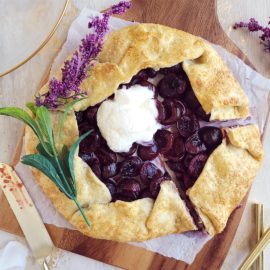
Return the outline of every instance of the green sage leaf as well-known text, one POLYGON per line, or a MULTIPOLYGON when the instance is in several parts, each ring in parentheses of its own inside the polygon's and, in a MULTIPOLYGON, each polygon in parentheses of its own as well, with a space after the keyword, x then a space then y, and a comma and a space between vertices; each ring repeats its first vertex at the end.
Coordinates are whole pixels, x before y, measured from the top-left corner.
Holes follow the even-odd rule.
MULTIPOLYGON (((39 154, 43 156, 49 160, 55 168, 57 168, 57 164, 55 160, 55 157, 48 154, 41 143, 39 143, 36 147, 37 150, 39 154)), ((49 149, 51 148, 48 142, 45 142, 45 146, 46 144, 49 149)))
POLYGON ((47 153, 50 154, 50 149, 46 148, 49 146, 46 146, 44 140, 43 135, 39 127, 35 121, 27 112, 22 109, 15 107, 3 107, 5 108, 0 108, 0 115, 3 115, 15 118, 21 121, 22 121, 30 127, 34 132, 43 146, 47 153))
POLYGON ((44 135, 44 136, 49 143, 51 147, 54 147, 54 140, 53 131, 50 118, 49 112, 47 108, 43 106, 37 108, 36 113, 37 122, 44 135))
POLYGON ((75 197, 77 196, 76 182, 75 182, 71 176, 68 160, 69 156, 69 151, 66 145, 63 145, 61 156, 61 166, 63 169, 63 171, 70 186, 75 197))
POLYGON ((28 102, 27 104, 26 102, 26 107, 32 112, 35 117, 36 115, 36 111, 38 107, 32 102, 28 102))
POLYGON ((36 123, 28 113, 22 109, 15 107, 3 107, 5 108, 0 108, 0 115, 3 115, 12 117, 22 121, 30 127, 32 128, 32 129, 38 137, 40 135, 40 131, 37 124, 36 123))
MULTIPOLYGON (((52 157, 48 155, 48 154, 45 150, 42 144, 40 142, 36 147, 36 149, 39 153, 40 154, 44 156, 49 159, 49 158, 53 158, 52 157)), ((49 143, 46 142, 45 144, 49 147, 49 143)))
POLYGON ((73 196, 67 192, 65 188, 62 184, 61 178, 59 176, 56 169, 49 160, 45 157, 39 154, 29 154, 31 155, 27 155, 23 156, 21 161, 23 164, 31 166, 39 170, 54 182, 60 190, 62 192, 68 197, 73 200, 73 196))
POLYGON ((85 221, 90 228, 91 224, 86 215, 85 214, 84 210, 81 206, 77 199, 78 198, 74 198, 74 201, 82 215, 85 221))

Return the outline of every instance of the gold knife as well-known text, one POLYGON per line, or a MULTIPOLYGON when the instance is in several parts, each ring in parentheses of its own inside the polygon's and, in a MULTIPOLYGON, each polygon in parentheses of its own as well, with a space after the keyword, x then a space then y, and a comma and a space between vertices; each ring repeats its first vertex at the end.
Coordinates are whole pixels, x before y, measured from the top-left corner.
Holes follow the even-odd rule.
POLYGON ((54 250, 54 245, 37 210, 25 187, 20 179, 12 167, 4 163, 0 163, 0 187, 5 195, 8 201, 10 206, 13 211, 22 230, 29 246, 32 251, 34 256, 38 261, 41 266, 44 270, 49 270, 49 267, 46 261, 46 257, 50 255, 54 250))

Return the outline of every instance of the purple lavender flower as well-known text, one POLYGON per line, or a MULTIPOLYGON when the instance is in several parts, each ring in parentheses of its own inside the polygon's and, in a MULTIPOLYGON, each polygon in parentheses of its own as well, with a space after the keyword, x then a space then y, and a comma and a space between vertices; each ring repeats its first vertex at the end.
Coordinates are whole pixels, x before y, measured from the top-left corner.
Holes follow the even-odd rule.
POLYGON ((54 109, 69 102, 69 99, 76 99, 84 95, 80 88, 82 81, 86 78, 89 65, 95 59, 101 50, 103 45, 105 36, 109 29, 108 24, 110 16, 114 14, 121 14, 131 7, 131 2, 121 1, 102 14, 102 16, 97 16, 91 19, 88 26, 92 31, 81 41, 81 45, 79 46, 79 50, 74 52, 70 60, 66 60, 62 69, 62 77, 60 81, 55 78, 52 78, 49 83, 49 91, 42 95, 37 96, 35 101, 37 106, 45 106, 50 109, 54 109))
POLYGON ((127 9, 129 9, 131 6, 131 2, 127 1, 122 1, 117 4, 112 6, 110 10, 109 9, 108 13, 113 14, 119 14, 117 15, 125 13, 127 9))
MULTIPOLYGON (((260 43, 264 45, 264 50, 270 52, 270 28, 261 26, 258 21, 255 20, 255 18, 251 18, 248 23, 243 22, 235 23, 233 27, 234 29, 243 28, 249 28, 247 29, 251 32, 256 32, 261 31, 262 33, 262 35, 258 37, 262 40, 261 41, 260 43)), ((268 22, 268 25, 270 25, 270 22, 268 22)))
POLYGON ((249 31, 253 32, 261 30, 263 28, 259 25, 258 21, 255 20, 255 18, 251 18, 249 22, 247 23, 243 22, 235 23, 234 28, 234 29, 246 27, 250 30, 249 31))

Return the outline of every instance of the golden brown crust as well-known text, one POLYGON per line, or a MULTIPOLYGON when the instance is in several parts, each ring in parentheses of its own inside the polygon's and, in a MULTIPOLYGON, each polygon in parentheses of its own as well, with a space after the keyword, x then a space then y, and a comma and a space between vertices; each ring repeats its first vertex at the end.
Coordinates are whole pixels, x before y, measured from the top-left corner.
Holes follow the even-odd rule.
POLYGON ((226 133, 231 144, 237 147, 244 149, 246 149, 256 160, 261 161, 263 158, 263 153, 262 146, 260 138, 260 133, 258 127, 255 125, 250 125, 246 126, 242 126, 237 128, 225 129, 226 133))
POLYGON ((69 221, 85 234, 94 237, 127 242, 128 241, 141 241, 172 233, 179 233, 196 229, 191 217, 187 211, 184 203, 180 198, 173 182, 171 181, 166 181, 161 184, 161 190, 155 202, 151 198, 146 198, 130 202, 117 201, 113 203, 101 204, 96 203, 89 207, 86 214, 93 224, 89 229, 78 211, 69 221))
MULTIPOLYGON (((211 46, 201 39, 182 31, 159 25, 151 24, 137 24, 111 33, 107 38, 102 51, 95 66, 89 70, 89 74, 80 87, 88 94, 88 98, 76 104, 74 110, 83 110, 102 101, 115 92, 120 84, 129 82, 133 75, 142 69, 149 67, 157 69, 164 67, 169 67, 181 62, 190 80, 195 93, 206 112, 211 112, 211 119, 230 119, 248 116, 248 99, 221 59, 211 46)), ((178 233, 196 229, 191 217, 179 195, 174 183, 170 181, 163 182, 156 201, 146 198, 131 202, 125 202, 119 201, 111 203, 111 196, 109 191, 106 187, 93 173, 89 167, 76 155, 74 159, 75 175, 78 187, 78 200, 84 208, 92 226, 88 228, 74 203, 65 197, 49 179, 37 170, 33 170, 35 177, 46 195, 50 198, 57 209, 67 220, 84 233, 92 237, 123 241, 140 241, 172 233, 178 233)), ((227 130, 231 144, 222 143, 208 159, 207 164, 195 185, 189 191, 190 196, 202 218, 208 231, 213 234, 221 231, 224 227, 231 212, 245 194, 257 171, 261 159, 260 152, 257 147, 261 148, 257 133, 252 130, 256 143, 256 147, 249 142, 254 140, 249 132, 227 130), (238 167, 243 158, 250 167, 245 166, 240 171, 238 167), (233 185, 240 185, 240 192, 233 196, 233 185), (220 215, 216 206, 222 203, 226 204, 220 215), (225 196, 219 186, 224 188, 229 195, 227 204, 225 196), (220 192, 219 196, 211 193, 212 189, 220 192), (212 179, 211 168, 217 176, 212 179), (228 179, 225 185, 222 178, 228 179), (224 169, 220 164, 224 162, 224 169)), ((67 118, 63 132, 63 142, 69 146, 78 138, 78 128, 73 111, 67 118)), ((34 153, 37 142, 36 137, 28 127, 26 133, 26 153, 34 153)), ((56 135, 61 112, 52 112, 52 118, 56 135)), ((40 91, 45 93, 48 89, 48 83, 40 91)), ((56 78, 60 74, 59 69, 56 78)))
POLYGON ((211 120, 224 120, 242 118, 249 116, 249 104, 248 99, 238 82, 235 79, 216 51, 210 45, 205 42, 204 45, 204 52, 200 57, 194 60, 187 60, 183 62, 183 67, 189 78, 193 89, 205 112, 211 113, 211 120))
POLYGON ((233 210, 239 205, 244 197, 247 193, 261 165, 263 153, 259 132, 257 126, 253 125, 234 128, 225 128, 225 131, 228 135, 228 142, 225 138, 221 145, 215 149, 208 159, 206 164, 202 172, 192 188, 187 191, 190 198, 203 221, 208 232, 213 235, 222 231, 225 227, 228 219, 233 210))
POLYGON ((193 223, 192 218, 188 215, 183 215, 183 213, 186 213, 186 208, 185 204, 180 197, 177 189, 175 185, 172 181, 166 181, 161 184, 161 189, 155 202, 151 214, 148 219, 147 226, 150 230, 153 235, 157 235, 158 234, 163 235, 175 233, 179 233, 190 230, 195 230, 196 226, 193 223))

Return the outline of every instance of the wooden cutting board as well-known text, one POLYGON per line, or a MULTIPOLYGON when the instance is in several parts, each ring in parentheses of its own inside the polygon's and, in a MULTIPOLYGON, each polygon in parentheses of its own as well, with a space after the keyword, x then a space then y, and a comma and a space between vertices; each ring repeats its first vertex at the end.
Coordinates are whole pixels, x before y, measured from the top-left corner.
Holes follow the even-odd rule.
MULTIPOLYGON (((216 236, 208 242, 197 256, 192 265, 188 265, 184 262, 162 256, 138 247, 131 246, 127 244, 95 239, 84 236, 80 232, 59 228, 55 226, 46 224, 48 230, 56 246, 63 249, 85 256, 113 265, 126 269, 142 270, 146 269, 155 270, 215 270, 220 269, 229 249, 242 215, 245 203, 244 201, 243 206, 234 211, 228 222, 227 226, 223 233, 216 236)), ((216 0, 133 0, 133 6, 122 18, 139 22, 149 22, 163 24, 183 30, 202 37, 210 41, 221 45, 231 52, 235 54, 249 64, 248 60, 245 56, 226 35, 223 31, 216 17, 216 0)), ((23 235, 21 230, 4 196, 0 190, 0 229, 19 235, 23 235)), ((18 151, 14 155, 17 160, 20 147, 21 141, 18 145, 18 151)), ((44 77, 47 78, 48 74, 44 77)))

